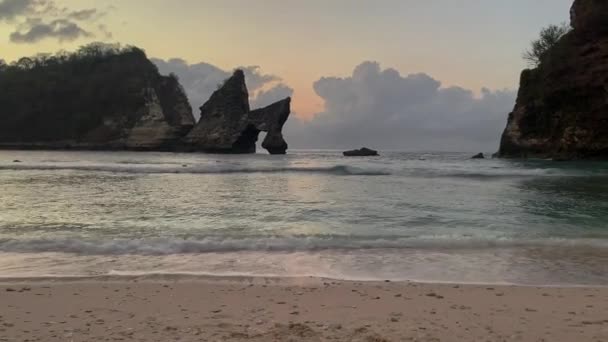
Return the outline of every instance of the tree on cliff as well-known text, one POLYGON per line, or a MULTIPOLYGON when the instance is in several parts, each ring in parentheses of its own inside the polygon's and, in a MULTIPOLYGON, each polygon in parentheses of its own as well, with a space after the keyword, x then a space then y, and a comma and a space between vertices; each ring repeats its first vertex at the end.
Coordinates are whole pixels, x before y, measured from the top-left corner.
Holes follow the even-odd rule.
POLYGON ((94 43, 83 47, 74 53, 42 54, 31 57, 24 57, 10 64, 0 63, 0 133, 0 141, 19 141, 79 139, 96 127, 102 127, 101 122, 111 113, 125 113, 114 118, 116 122, 137 120, 136 110, 143 105, 142 89, 150 87, 160 76, 155 65, 147 59, 143 50, 131 46, 123 47, 99 43, 94 43))
POLYGON ((569 25, 565 23, 558 25, 551 25, 541 30, 539 39, 533 41, 530 48, 524 52, 523 57, 531 66, 536 67, 540 65, 549 51, 554 48, 562 37, 572 30, 569 25))

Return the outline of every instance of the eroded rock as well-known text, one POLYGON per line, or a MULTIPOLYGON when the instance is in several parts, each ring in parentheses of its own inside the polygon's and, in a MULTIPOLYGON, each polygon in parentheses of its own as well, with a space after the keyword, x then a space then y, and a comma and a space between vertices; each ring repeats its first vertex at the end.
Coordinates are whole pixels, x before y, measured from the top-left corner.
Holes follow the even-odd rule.
POLYGON ((569 159, 608 158, 608 1, 592 0, 575 0, 571 13, 573 30, 567 34, 551 49, 538 68, 522 71, 518 96, 514 111, 510 113, 507 126, 502 136, 499 157, 531 157, 561 159, 569 159))
POLYGON ((185 148, 191 151, 197 151, 217 153, 255 153, 259 132, 268 132, 261 146, 273 154, 285 154, 288 147, 282 135, 282 129, 290 114, 290 107, 291 99, 287 98, 263 108, 251 111, 248 100, 249 96, 245 81, 243 70, 236 70, 232 76, 221 86, 201 108, 201 116, 199 121, 189 134, 184 139, 185 148))

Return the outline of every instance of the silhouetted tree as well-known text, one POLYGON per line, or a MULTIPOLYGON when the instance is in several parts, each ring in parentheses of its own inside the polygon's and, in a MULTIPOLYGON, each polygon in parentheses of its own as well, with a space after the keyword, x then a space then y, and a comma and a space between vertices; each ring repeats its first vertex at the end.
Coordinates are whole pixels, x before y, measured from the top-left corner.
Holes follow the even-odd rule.
POLYGON ((558 25, 551 25, 541 30, 539 39, 532 41, 530 48, 524 52, 523 57, 530 65, 536 67, 540 65, 550 50, 555 47, 562 37, 568 33, 571 29, 569 25, 565 23, 558 25))
POLYGON ((32 57, 25 57, 8 65, 0 62, 0 141, 50 141, 90 139, 94 136, 107 140, 118 133, 114 127, 127 126, 134 123, 138 116, 137 110, 143 106, 144 97, 142 92, 159 84, 161 77, 155 65, 147 59, 144 51, 135 47, 95 43, 81 47, 75 53, 60 52, 54 55, 42 54, 32 57), (112 122, 122 123, 114 126, 112 122))

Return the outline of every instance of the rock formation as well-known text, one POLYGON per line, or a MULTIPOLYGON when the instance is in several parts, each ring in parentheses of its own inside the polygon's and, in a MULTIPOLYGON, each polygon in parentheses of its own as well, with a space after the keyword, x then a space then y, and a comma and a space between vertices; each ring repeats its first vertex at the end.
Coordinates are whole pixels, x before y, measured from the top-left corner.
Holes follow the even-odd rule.
POLYGON ((222 153, 252 153, 256 151, 256 142, 261 131, 268 132, 262 146, 272 154, 285 154, 288 147, 282 135, 282 129, 290 114, 290 97, 266 107, 251 111, 243 71, 239 70, 221 86, 201 108, 201 119, 196 123, 184 90, 175 76, 162 76, 142 50, 132 47, 122 49, 111 45, 93 44, 83 47, 75 54, 21 59, 12 65, 0 64, 0 148, 129 150, 194 151, 222 153))
POLYGON ((249 113, 249 121, 252 126, 261 131, 267 132, 265 139, 262 143, 262 147, 268 150, 269 154, 285 154, 288 148, 288 145, 284 139, 282 133, 282 129, 290 114, 290 107, 291 99, 287 98, 263 108, 255 110, 249 113))
POLYGON ((264 108, 251 111, 249 106, 248 95, 244 74, 242 70, 236 70, 233 75, 221 86, 201 108, 201 116, 199 121, 189 134, 183 140, 184 145, 187 150, 217 153, 255 153, 257 142, 260 131, 268 132, 266 136, 261 146, 266 149, 272 154, 285 154, 288 147, 282 135, 282 129, 290 114, 290 105, 291 99, 287 98, 264 108))
POLYGON ((153 150, 158 149, 172 150, 178 140, 185 136, 195 124, 191 107, 183 90, 176 79, 171 77, 162 77, 158 85, 158 91, 150 87, 144 91, 145 104, 141 109, 138 120, 130 131, 126 138, 125 147, 129 149, 153 150))
POLYGON ((608 1, 598 0, 575 0, 571 12, 571 25, 574 29, 564 36, 548 53, 537 68, 522 72, 518 98, 513 112, 509 114, 508 124, 503 134, 498 155, 502 157, 535 157, 561 159, 594 158, 608 158, 608 1))
POLYGON ((377 156, 379 155, 377 151, 368 148, 362 147, 364 148, 353 150, 351 150, 343 152, 343 155, 347 157, 371 156, 377 156))
POLYGON ((19 148, 66 149, 121 149, 144 150, 169 150, 196 124, 191 109, 184 91, 175 77, 161 75, 142 50, 135 48, 122 49, 111 46, 93 44, 82 48, 75 54, 34 58, 23 58, 13 65, 0 67, 0 147, 19 148))

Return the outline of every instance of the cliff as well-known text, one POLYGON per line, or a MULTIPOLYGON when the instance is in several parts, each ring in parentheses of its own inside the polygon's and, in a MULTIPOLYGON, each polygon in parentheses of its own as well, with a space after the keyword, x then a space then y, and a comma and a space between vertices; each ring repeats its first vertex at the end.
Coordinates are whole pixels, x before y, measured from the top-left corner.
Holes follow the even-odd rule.
POLYGON ((513 112, 509 114, 508 123, 502 137, 498 156, 503 157, 531 157, 565 159, 608 158, 608 1, 598 0, 575 0, 571 12, 571 25, 573 29, 568 33, 550 50, 537 68, 522 71, 519 93, 513 112))
POLYGON ((23 58, 10 66, 0 65, 0 147, 25 148, 166 150, 172 148, 195 124, 192 110, 184 92, 174 76, 161 76, 142 50, 135 48, 122 49, 106 45, 94 44, 81 48, 77 53, 23 58))
POLYGON ((82 47, 77 53, 23 58, 9 66, 0 62, 0 148, 134 150, 191 151, 222 153, 255 153, 259 132, 268 132, 262 146, 272 154, 285 154, 288 147, 282 135, 282 129, 290 113, 290 98, 285 99, 264 108, 251 111, 244 73, 239 69, 221 86, 201 108, 201 119, 196 123, 184 90, 175 76, 162 76, 142 50, 133 47, 125 48, 99 44, 82 47))
POLYGON ((273 154, 285 154, 288 146, 282 135, 282 129, 290 114, 290 97, 263 108, 252 111, 250 110, 248 92, 243 71, 237 69, 232 76, 216 91, 212 95, 208 101, 200 108, 201 112, 200 120, 183 141, 184 148, 190 151, 197 151, 219 153, 254 153, 256 149, 256 144, 260 132, 268 132, 261 146, 273 154))

